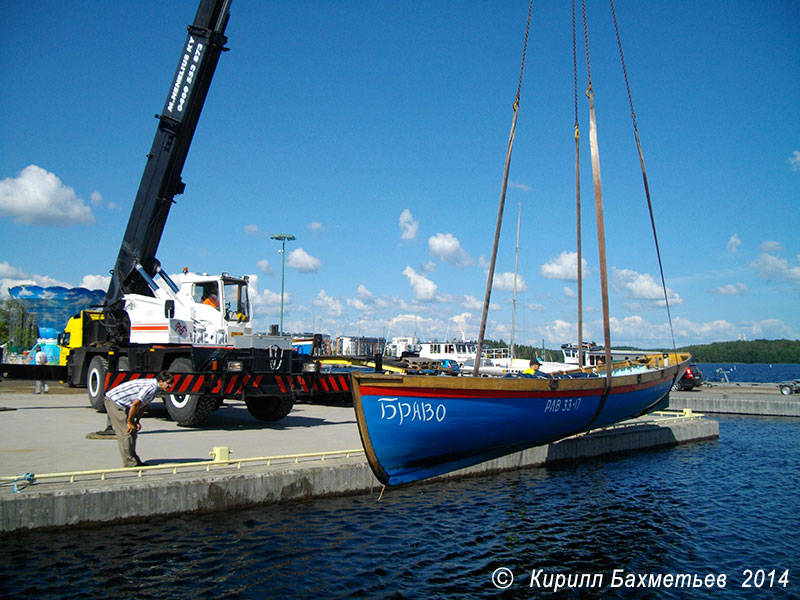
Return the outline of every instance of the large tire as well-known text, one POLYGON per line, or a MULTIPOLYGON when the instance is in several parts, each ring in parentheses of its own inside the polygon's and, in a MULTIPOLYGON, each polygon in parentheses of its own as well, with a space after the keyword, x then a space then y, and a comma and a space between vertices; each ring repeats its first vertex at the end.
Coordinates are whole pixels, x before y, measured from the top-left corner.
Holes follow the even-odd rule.
POLYGON ((677 381, 673 383, 672 388, 673 391, 681 391, 683 390, 682 386, 679 381, 677 381))
MULTIPOLYGON (((171 418, 181 426, 190 427, 199 427, 218 407, 217 398, 196 394, 169 394, 164 399, 167 410, 171 418)), ((193 371, 191 360, 187 358, 178 358, 171 364, 169 371, 173 373, 189 373, 193 371)))
POLYGON ((780 387, 780 393, 783 395, 790 395, 794 392, 793 391, 792 387, 788 385, 784 385, 780 387))
POLYGON ((93 356, 90 362, 87 373, 87 388, 90 404, 97 411, 103 413, 105 412, 104 400, 105 396, 105 379, 108 368, 108 360, 103 356, 93 356))
POLYGON ((245 399, 248 410, 253 417, 261 421, 272 422, 281 420, 291 412, 295 401, 290 397, 263 397, 259 398, 245 399))

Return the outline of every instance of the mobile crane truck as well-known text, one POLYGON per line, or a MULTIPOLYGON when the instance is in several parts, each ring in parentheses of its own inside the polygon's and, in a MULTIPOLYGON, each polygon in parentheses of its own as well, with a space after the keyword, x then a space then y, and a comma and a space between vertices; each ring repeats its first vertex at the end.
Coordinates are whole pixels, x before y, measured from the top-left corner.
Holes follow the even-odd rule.
POLYGON ((163 369, 176 374, 173 386, 164 398, 169 415, 182 426, 198 426, 228 398, 243 400, 254 417, 268 422, 281 419, 290 412, 297 397, 325 394, 350 396, 349 378, 316 373, 313 358, 293 352, 290 337, 253 333, 247 278, 229 275, 213 276, 182 273, 179 286, 168 276, 155 256, 174 196, 185 192, 181 173, 220 54, 227 40, 224 33, 229 17, 230 0, 201 0, 193 24, 188 27, 188 34, 159 120, 157 129, 103 304, 98 310, 85 310, 71 319, 60 338, 70 385, 87 385, 91 406, 102 412, 105 391, 129 379, 154 376, 163 369))

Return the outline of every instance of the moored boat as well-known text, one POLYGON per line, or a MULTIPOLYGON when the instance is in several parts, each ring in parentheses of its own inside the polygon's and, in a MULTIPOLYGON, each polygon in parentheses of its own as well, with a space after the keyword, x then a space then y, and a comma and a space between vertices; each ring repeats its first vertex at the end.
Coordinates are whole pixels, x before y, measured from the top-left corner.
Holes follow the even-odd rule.
POLYGON ((583 372, 558 377, 454 378, 353 373, 353 398, 359 430, 369 463, 378 480, 387 485, 408 483, 462 468, 501 456, 641 415, 653 409, 669 392, 688 364, 691 355, 673 353, 669 355, 652 355, 635 362, 614 364, 610 378, 604 373, 583 372))
MULTIPOLYGON (((583 366, 594 366, 598 364, 602 364, 606 356, 605 349, 593 342, 582 342, 583 366)), ((610 351, 611 362, 616 362, 621 361, 636 360, 641 357, 646 356, 649 352, 640 350, 624 349, 616 349, 612 348, 610 351)), ((577 344, 571 343, 561 345, 561 349, 565 364, 575 366, 579 365, 579 356, 577 344)))

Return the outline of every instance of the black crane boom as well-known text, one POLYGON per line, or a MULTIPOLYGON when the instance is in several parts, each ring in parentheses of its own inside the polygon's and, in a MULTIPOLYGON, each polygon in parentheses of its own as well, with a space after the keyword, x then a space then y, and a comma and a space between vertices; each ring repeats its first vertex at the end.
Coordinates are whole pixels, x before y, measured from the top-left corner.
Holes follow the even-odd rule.
POLYGON ((152 278, 160 267, 155 256, 174 196, 183 192, 185 187, 181 174, 196 127, 221 53, 227 40, 224 34, 229 16, 230 0, 201 0, 193 24, 188 27, 188 34, 161 114, 155 116, 160 120, 145 167, 104 302, 104 311, 111 322, 117 321, 110 313, 120 308, 122 296, 127 293, 152 295, 152 291, 137 270, 137 264, 152 278))

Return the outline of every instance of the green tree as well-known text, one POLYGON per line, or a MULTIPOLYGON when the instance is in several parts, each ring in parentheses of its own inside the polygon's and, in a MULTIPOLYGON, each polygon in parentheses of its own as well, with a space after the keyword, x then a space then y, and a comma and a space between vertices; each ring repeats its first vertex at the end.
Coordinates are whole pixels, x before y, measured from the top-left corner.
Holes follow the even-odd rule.
POLYGON ((32 347, 38 338, 38 317, 34 314, 29 314, 20 300, 8 298, 0 301, 0 340, 8 343, 8 349, 13 352, 19 352, 32 347))
POLYGON ((770 340, 760 339, 749 341, 737 341, 717 342, 710 344, 687 346, 679 350, 691 353, 695 361, 699 362, 720 363, 800 363, 800 340, 770 340))

